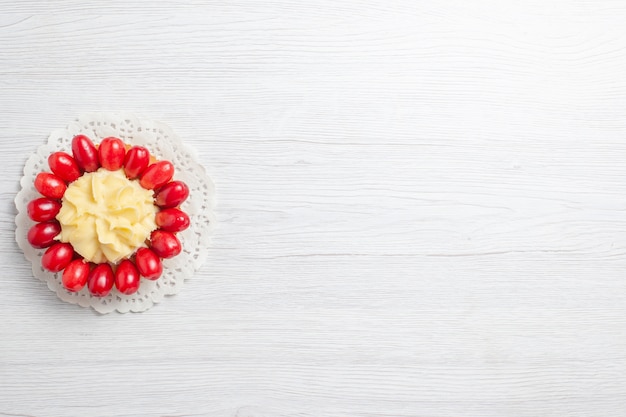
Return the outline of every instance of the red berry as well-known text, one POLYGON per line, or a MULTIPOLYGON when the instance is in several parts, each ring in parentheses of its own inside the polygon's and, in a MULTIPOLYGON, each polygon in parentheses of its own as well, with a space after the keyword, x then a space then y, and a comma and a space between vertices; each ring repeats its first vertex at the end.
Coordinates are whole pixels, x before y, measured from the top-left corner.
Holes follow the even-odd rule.
POLYGON ((145 170, 148 166, 150 161, 150 156, 149 152, 146 148, 139 146, 133 146, 127 151, 124 163, 124 168, 126 176, 130 179, 134 179, 139 177, 145 170))
POLYGON ((145 278, 150 280, 154 280, 158 279, 161 275, 163 269, 161 259, 151 250, 147 248, 140 248, 136 254, 136 266, 141 276, 145 277, 145 278))
POLYGON ((32 246, 39 249, 49 247, 55 242, 54 238, 61 232, 61 225, 56 221, 47 221, 49 222, 38 223, 31 227, 27 235, 27 239, 32 246))
POLYGON ((47 249, 42 258, 42 266, 49 271, 54 272, 59 272, 68 266, 74 255, 74 251, 71 245, 67 243, 57 243, 47 249))
POLYGON ((55 200, 50 199, 46 198, 39 198, 34 200, 33 200, 28 204, 27 209, 28 214, 31 219, 38 222, 53 220, 61 209, 61 203, 55 200))
POLYGON ((51 173, 42 172, 38 174, 35 180, 34 185, 39 192, 46 197, 53 199, 61 199, 66 191, 67 187, 66 183, 59 177, 51 173))
POLYGON ((177 255, 181 252, 182 248, 181 244, 177 237, 172 233, 166 231, 160 230, 154 230, 151 235, 151 248, 159 257, 164 258, 171 258, 177 255))
POLYGON ((155 218, 157 226, 163 230, 169 232, 179 232, 188 228, 190 224, 190 220, 187 214, 179 209, 175 208, 171 208, 162 210, 157 213, 155 218))
POLYGON ((162 208, 170 208, 179 206, 182 202, 186 200, 189 195, 189 188, 183 181, 173 181, 168 183, 158 190, 155 197, 155 204, 162 208))
POLYGON ((90 273, 87 280, 88 289, 91 294, 98 297, 103 297, 109 294, 114 284, 114 274, 111 267, 107 262, 102 264, 98 264, 90 273))
POLYGON ((119 264, 115 273, 115 285, 120 293, 128 295, 135 293, 138 289, 140 285, 140 275, 135 265, 131 261, 126 259, 119 264))
POLYGON ((170 161, 159 161, 149 166, 141 176, 140 181, 141 186, 146 189, 158 189, 170 181, 174 174, 174 167, 170 161))
POLYGON ((75 159, 65 152, 55 152, 49 156, 48 163, 53 173, 67 182, 73 182, 81 176, 81 171, 75 159))
POLYGON ((109 137, 102 140, 98 149, 100 162, 103 167, 110 171, 114 171, 118 170, 123 166, 126 152, 124 144, 121 139, 113 137, 109 137))
POLYGON ((62 281, 63 285, 68 291, 75 292, 79 291, 86 285, 90 270, 90 265, 81 259, 77 259, 70 262, 70 263, 64 270, 62 276, 62 281))
POLYGON ((86 135, 76 135, 72 141, 72 152, 75 160, 80 168, 87 172, 92 172, 97 170, 100 165, 98 158, 98 152, 92 141, 86 135))

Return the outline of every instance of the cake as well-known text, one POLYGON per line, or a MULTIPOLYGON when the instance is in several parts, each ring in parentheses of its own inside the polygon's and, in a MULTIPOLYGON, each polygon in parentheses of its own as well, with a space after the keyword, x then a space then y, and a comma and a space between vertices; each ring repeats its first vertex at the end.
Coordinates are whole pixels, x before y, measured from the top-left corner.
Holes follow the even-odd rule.
POLYGON ((97 144, 83 134, 74 136, 71 142, 71 154, 61 151, 52 152, 47 159, 50 171, 37 173, 33 186, 41 195, 27 205, 28 217, 36 223, 28 230, 27 240, 35 248, 45 250, 40 262, 45 270, 62 274, 62 285, 68 292, 78 292, 86 288, 93 297, 105 297, 113 291, 128 295, 136 293, 143 279, 154 281, 161 277, 163 270, 162 260, 172 258, 180 254, 182 246, 176 234, 190 227, 190 218, 179 206, 189 197, 189 187, 182 181, 174 180, 175 166, 169 161, 156 159, 146 147, 128 144, 116 137, 107 137, 97 144))

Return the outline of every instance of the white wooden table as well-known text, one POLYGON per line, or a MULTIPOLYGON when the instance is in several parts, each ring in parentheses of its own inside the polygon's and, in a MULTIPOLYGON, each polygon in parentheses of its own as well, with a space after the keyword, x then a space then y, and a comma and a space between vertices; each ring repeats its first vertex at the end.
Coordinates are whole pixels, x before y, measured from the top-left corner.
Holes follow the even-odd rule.
POLYGON ((198 416, 277 417, 626 416, 626 2, 619 0, 335 1, 203 2, 107 1, 100 5, 79 1, 0 1, 0 165, 1 169, 0 416, 198 416), (168 123, 195 149, 217 185, 219 226, 206 265, 182 291, 145 313, 101 315, 60 301, 34 277, 14 241, 14 199, 24 161, 50 133, 81 113, 106 110, 131 111, 168 123))

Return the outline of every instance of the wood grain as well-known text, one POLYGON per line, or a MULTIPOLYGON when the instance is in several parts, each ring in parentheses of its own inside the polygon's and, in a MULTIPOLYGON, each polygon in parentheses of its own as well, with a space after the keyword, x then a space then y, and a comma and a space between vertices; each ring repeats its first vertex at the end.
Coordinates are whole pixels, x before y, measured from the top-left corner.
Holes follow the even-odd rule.
POLYGON ((5 267, 0 303, 0 416, 153 416, 276 417, 623 416, 626 411, 626 121, 624 114, 626 91, 626 5, 619 0, 543 1, 356 1, 270 2, 19 1, 0 0, 0 185, 0 261, 5 267), (34 277, 14 241, 14 198, 25 159, 50 133, 80 113, 97 110, 131 111, 168 123, 195 149, 217 184, 219 223, 206 267, 180 293, 143 314, 101 316, 62 302, 34 277))

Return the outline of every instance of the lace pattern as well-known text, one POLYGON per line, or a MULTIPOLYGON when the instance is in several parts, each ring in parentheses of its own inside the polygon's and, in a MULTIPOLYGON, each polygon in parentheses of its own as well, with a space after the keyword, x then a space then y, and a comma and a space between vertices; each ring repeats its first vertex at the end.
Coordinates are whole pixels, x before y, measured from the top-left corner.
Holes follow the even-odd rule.
POLYGON ((146 311, 166 296, 178 293, 186 280, 192 277, 205 260, 210 242, 208 238, 214 223, 215 188, 205 170, 198 162, 189 148, 185 146, 169 127, 162 123, 140 119, 133 115, 95 113, 83 115, 70 123, 65 129, 54 130, 49 137, 47 143, 39 147, 26 163, 20 189, 15 199, 18 214, 16 218, 16 241, 32 265, 33 274, 42 281, 64 301, 86 307, 90 307, 103 314, 115 311, 123 313, 146 311), (120 137, 125 143, 144 146, 159 159, 169 159, 176 167, 175 179, 185 181, 190 190, 189 198, 180 206, 191 218, 191 227, 178 234, 183 250, 177 257, 163 260, 163 275, 155 281, 143 279, 138 292, 132 295, 122 295, 114 289, 109 295, 101 298, 91 296, 86 288, 74 294, 64 289, 61 280, 62 273, 52 273, 41 268, 41 257, 45 251, 31 247, 26 237, 28 230, 35 223, 27 216, 27 206, 30 201, 40 196, 34 187, 34 179, 39 172, 49 171, 47 160, 50 154, 57 151, 71 152, 71 139, 78 134, 84 134, 98 142, 108 136, 120 137))

